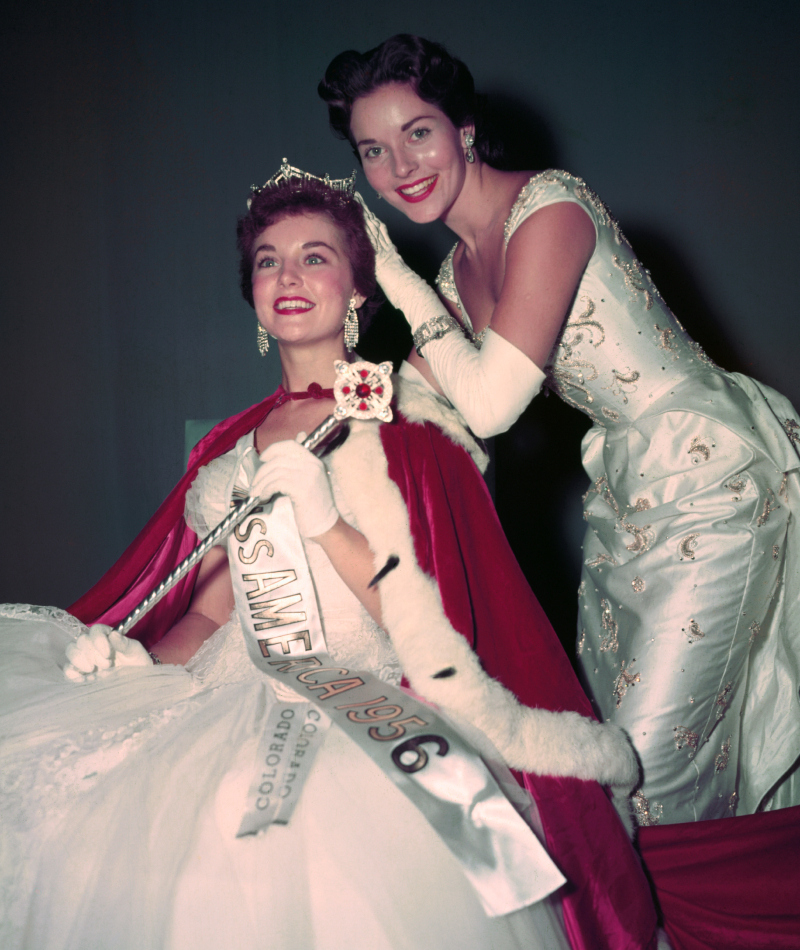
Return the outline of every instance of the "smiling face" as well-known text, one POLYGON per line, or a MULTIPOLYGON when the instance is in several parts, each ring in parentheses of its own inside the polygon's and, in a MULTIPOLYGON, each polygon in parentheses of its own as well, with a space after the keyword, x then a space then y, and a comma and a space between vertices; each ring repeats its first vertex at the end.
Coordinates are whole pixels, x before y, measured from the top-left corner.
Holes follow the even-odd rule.
POLYGON ((304 346, 335 343, 343 348, 342 327, 350 298, 355 297, 357 308, 365 301, 354 289, 353 274, 347 254, 344 236, 328 215, 321 213, 288 215, 267 227, 257 238, 254 245, 252 280, 253 300, 259 323, 283 345, 304 346))
POLYGON ((393 83, 382 86, 353 103, 350 127, 368 180, 380 195, 417 223, 427 223, 444 216, 459 196, 465 180, 467 166, 463 139, 466 132, 474 131, 470 125, 459 130, 439 108, 421 99, 410 85, 393 83))

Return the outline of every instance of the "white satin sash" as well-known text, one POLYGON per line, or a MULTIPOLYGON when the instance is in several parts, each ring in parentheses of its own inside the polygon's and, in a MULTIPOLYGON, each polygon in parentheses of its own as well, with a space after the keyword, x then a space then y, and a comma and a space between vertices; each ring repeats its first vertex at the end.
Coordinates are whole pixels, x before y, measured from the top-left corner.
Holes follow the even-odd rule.
POLYGON ((303 701, 273 705, 259 747, 259 761, 239 835, 253 833, 273 822, 287 822, 328 724, 334 722, 357 743, 421 812, 445 843, 476 890, 488 916, 500 916, 536 902, 560 887, 566 881, 471 745, 430 706, 368 672, 348 669, 333 661, 327 653, 315 592, 289 498, 281 497, 270 505, 255 510, 228 539, 229 561, 236 603, 252 661, 265 675, 292 688, 303 701))

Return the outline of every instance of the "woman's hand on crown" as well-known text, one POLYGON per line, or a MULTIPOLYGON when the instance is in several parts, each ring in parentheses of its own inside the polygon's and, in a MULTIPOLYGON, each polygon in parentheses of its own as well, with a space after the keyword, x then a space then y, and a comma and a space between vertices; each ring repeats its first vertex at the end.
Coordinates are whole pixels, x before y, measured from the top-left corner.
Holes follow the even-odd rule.
POLYGON ((365 226, 367 233, 376 255, 376 268, 396 257, 400 256, 391 239, 385 224, 369 209, 360 193, 355 191, 355 197, 361 206, 363 211, 365 226))
POLYGON ((363 208, 367 232, 376 254, 376 277, 391 304, 402 311, 413 331, 432 318, 445 314, 445 308, 438 296, 425 280, 407 266, 392 242, 385 224, 369 211, 360 195, 355 193, 363 208))

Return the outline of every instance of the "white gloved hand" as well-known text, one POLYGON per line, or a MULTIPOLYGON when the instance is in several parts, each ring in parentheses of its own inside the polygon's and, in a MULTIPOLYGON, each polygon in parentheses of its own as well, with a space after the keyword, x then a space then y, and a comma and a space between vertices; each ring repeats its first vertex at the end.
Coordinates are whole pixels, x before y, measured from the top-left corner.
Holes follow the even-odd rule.
POLYGON ((148 666, 152 662, 145 648, 137 641, 120 634, 107 625, 98 624, 89 628, 87 632, 80 634, 72 644, 68 645, 65 652, 68 661, 64 668, 65 677, 74 682, 92 682, 99 673, 126 666, 148 666))
POLYGON ((285 441, 274 443, 261 454, 261 465, 255 475, 250 488, 251 497, 257 494, 264 502, 277 492, 286 495, 291 499, 299 531, 305 538, 313 538, 325 533, 335 524, 339 517, 324 464, 311 452, 300 444, 306 437, 306 433, 299 433, 296 441, 285 441))
POLYGON ((386 225, 368 209, 359 193, 355 195, 362 206, 367 232, 376 255, 376 277, 391 304, 402 311, 413 331, 430 319, 446 314, 446 309, 434 290, 405 263, 391 240, 386 225))
POLYGON ((361 206, 366 229, 376 255, 376 259, 382 263, 400 255, 391 239, 384 223, 369 209, 360 193, 355 191, 355 198, 361 206))

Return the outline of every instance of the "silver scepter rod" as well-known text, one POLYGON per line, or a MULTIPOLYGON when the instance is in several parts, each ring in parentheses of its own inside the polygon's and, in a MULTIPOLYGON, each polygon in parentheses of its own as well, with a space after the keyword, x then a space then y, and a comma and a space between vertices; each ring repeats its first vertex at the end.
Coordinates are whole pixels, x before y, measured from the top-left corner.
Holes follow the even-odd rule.
MULTIPOLYGON (((337 378, 333 389, 337 403, 333 414, 327 417, 301 444, 312 452, 349 417, 364 419, 377 418, 387 422, 393 417, 389 405, 392 396, 391 363, 383 363, 378 366, 367 362, 351 363, 336 361, 337 378)), ((244 500, 130 613, 113 630, 124 635, 150 611, 168 592, 198 564, 209 550, 230 534, 257 506, 269 504, 273 499, 264 500, 251 496, 244 500)))

